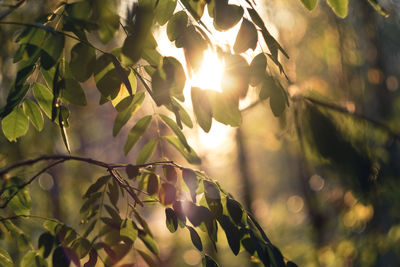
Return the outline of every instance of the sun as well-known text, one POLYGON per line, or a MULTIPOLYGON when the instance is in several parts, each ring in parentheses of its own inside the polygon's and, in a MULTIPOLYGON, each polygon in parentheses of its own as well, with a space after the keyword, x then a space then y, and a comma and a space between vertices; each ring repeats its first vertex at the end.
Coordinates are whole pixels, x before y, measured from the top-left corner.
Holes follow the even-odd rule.
POLYGON ((218 57, 216 53, 210 50, 205 50, 202 64, 200 70, 194 74, 190 80, 190 85, 193 87, 198 87, 205 90, 207 89, 209 90, 222 91, 221 87, 221 83, 223 72, 224 65, 218 57))

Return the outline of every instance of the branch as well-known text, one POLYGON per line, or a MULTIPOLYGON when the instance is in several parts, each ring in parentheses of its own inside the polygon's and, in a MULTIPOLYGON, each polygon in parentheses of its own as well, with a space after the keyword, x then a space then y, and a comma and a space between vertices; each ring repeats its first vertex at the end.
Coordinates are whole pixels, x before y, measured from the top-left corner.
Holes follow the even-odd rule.
MULTIPOLYGON (((400 141, 400 135, 394 132, 389 126, 385 125, 385 124, 359 113, 351 112, 344 108, 340 106, 319 100, 309 97, 303 97, 302 99, 309 102, 319 106, 327 108, 346 115, 351 116, 360 120, 362 120, 374 125, 375 126, 387 132, 394 140, 399 141, 400 141)), ((300 98, 291 98, 294 100, 298 100, 300 98)))
POLYGON ((9 6, 9 10, 5 11, 0 17, 0 20, 3 20, 5 18, 17 9, 22 6, 25 2, 25 0, 21 0, 21 1, 15 4, 16 5, 9 6))

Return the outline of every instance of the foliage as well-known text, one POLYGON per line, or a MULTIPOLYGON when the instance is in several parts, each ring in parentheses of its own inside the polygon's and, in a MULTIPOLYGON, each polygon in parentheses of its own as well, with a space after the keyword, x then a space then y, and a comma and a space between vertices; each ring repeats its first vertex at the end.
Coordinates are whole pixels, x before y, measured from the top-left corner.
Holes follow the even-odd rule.
MULTIPOLYGON (((159 161, 150 161, 158 147, 165 143, 172 145, 190 164, 197 164, 201 161, 182 131, 184 127, 193 127, 192 119, 180 103, 185 101, 183 90, 187 79, 183 63, 173 57, 161 55, 153 34, 155 28, 165 25, 169 40, 184 51, 189 76, 199 70, 205 50, 210 49, 216 52, 225 64, 222 92, 191 88, 194 117, 205 133, 212 128, 212 119, 237 128, 243 121, 239 103, 252 89, 258 92, 260 102, 268 100, 273 115, 282 118, 292 102, 303 101, 306 106, 302 111, 305 126, 310 128, 305 137, 318 155, 336 165, 353 178, 348 183, 349 188, 367 198, 374 185, 373 161, 365 151, 358 150, 347 140, 330 117, 320 110, 321 103, 307 99, 290 98, 285 85, 286 74, 280 60, 281 56, 290 57, 270 32, 251 0, 242 1, 241 5, 232 4, 227 0, 179 0, 185 9, 175 12, 178 0, 139 0, 130 7, 124 21, 116 12, 119 3, 109 0, 88 0, 69 3, 61 1, 51 13, 39 14, 36 20, 28 23, 0 20, 1 25, 16 25, 24 27, 15 40, 19 47, 13 59, 18 66, 16 77, 10 89, 5 106, 0 111, 2 131, 9 141, 15 141, 26 134, 31 123, 40 133, 44 127, 44 116, 58 126, 66 150, 73 153, 68 137, 69 118, 74 106, 87 106, 88 100, 81 84, 92 77, 100 94, 100 106, 110 101, 117 112, 112 131, 115 137, 132 117, 136 122, 129 132, 123 151, 126 155, 155 124, 167 127, 173 135, 157 137, 147 141, 138 154, 135 164, 113 164, 75 156, 54 156, 42 157, 11 166, 1 171, 0 191, 2 208, 7 208, 13 216, 0 218, 1 229, 10 232, 19 243, 30 249, 20 261, 22 266, 46 266, 50 257, 53 265, 68 266, 72 263, 76 265, 93 266, 99 261, 108 266, 117 264, 133 249, 151 266, 157 265, 159 249, 146 220, 139 212, 137 207, 157 203, 165 209, 166 227, 172 234, 179 228, 186 229, 195 248, 202 252, 204 266, 219 266, 205 251, 199 232, 204 232, 216 251, 218 229, 222 230, 234 255, 246 250, 254 261, 270 266, 296 266, 293 262, 285 258, 277 247, 273 245, 253 215, 248 211, 216 182, 203 172, 184 167, 164 158, 159 161), (28 187, 38 176, 55 166, 70 160, 78 161, 102 167, 104 172, 87 190, 83 197, 83 203, 79 211, 82 218, 80 231, 56 219, 43 218, 43 232, 38 239, 38 247, 34 246, 22 228, 15 222, 22 218, 32 219, 36 216, 29 213, 32 205, 28 187), (232 51, 214 44, 209 30, 201 19, 204 12, 208 12, 217 31, 226 31, 241 23, 232 51), (29 179, 18 176, 8 177, 14 169, 42 162, 51 162, 29 179), (250 49, 254 50, 260 42, 265 42, 270 53, 260 53, 248 64, 242 53, 250 49), (157 105, 160 112, 139 117, 135 115, 148 98, 157 105), (99 43, 108 44, 118 38, 117 33, 125 33, 123 44, 109 51, 102 48, 99 43), (152 255, 134 247, 139 238, 152 255), (127 201, 128 213, 121 218, 121 205, 127 201), (266 69, 277 67, 281 77, 266 69), (174 115, 174 119, 164 114, 167 109, 174 115), (145 91, 137 83, 139 79, 145 91)), ((343 18, 347 15, 347 1, 328 1, 334 12, 343 18)), ((0 263, 6 266, 13 265, 13 260, 5 250, 0 249, 0 263)), ((301 1, 309 10, 315 9, 317 1, 301 1)))

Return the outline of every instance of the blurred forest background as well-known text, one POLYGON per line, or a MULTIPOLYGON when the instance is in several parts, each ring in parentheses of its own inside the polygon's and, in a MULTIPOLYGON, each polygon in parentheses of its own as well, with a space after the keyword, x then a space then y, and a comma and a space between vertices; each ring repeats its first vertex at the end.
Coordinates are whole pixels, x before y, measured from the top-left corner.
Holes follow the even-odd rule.
MULTIPOLYGON (((299 140, 294 111, 302 102, 294 101, 283 117, 277 120, 263 102, 243 112, 243 124, 237 129, 214 122, 210 134, 201 133, 198 126, 186 130, 189 142, 203 159, 200 168, 213 177, 255 214, 265 231, 286 257, 302 266, 400 266, 400 153, 399 138, 374 124, 357 119, 353 114, 362 114, 374 121, 384 123, 395 133, 400 131, 400 0, 386 0, 381 3, 391 15, 387 18, 382 17, 364 0, 350 1, 348 16, 344 19, 338 18, 323 0, 316 9, 309 13, 299 1, 276 0, 272 1, 257 1, 257 7, 275 37, 279 40, 290 56, 283 64, 291 83, 284 84, 292 96, 313 96, 343 108, 348 114, 328 108, 324 109, 338 124, 339 128, 348 135, 354 146, 363 148, 375 160, 376 184, 367 200, 349 184, 350 177, 338 167, 317 156, 306 141, 311 127, 305 124, 299 125, 304 139, 299 140)), ((110 162, 134 163, 140 146, 135 148, 125 157, 122 150, 129 127, 125 127, 115 139, 112 135, 112 126, 116 113, 110 103, 98 106, 99 96, 92 78, 84 84, 89 106, 84 108, 74 107, 71 113, 69 133, 73 154, 110 162)), ((98 173, 96 168, 71 162, 59 166, 44 174, 30 187, 33 203, 32 214, 57 217, 72 225, 80 221, 78 210, 82 203, 81 196, 98 173)), ((32 126, 27 134, 16 143, 9 143, 4 136, 0 135, 0 168, 14 162, 44 154, 62 154, 66 152, 57 127, 47 120, 44 129, 39 135, 32 126)), ((191 246, 187 231, 172 235, 166 230, 163 210, 155 208, 147 214, 160 248, 163 266, 200 265, 201 255, 191 246)), ((15 76, 16 67, 12 62, 16 47, 14 40, 15 26, 1 25, 0 30, 0 104, 4 105, 8 90, 15 76)), ((19 10, 8 17, 9 20, 30 22, 35 15, 54 8, 57 1, 38 1, 29 1, 19 10)), ((248 259, 244 252, 235 257, 231 255, 224 235, 220 232, 219 253, 213 256, 224 266, 246 266, 248 259)), ((21 253, 16 243, 0 239, 0 246, 5 247, 16 256, 21 253)), ((183 164, 188 164, 168 146, 163 151, 183 164)), ((35 224, 22 226, 39 236, 41 232, 35 224)), ((149 103, 138 112, 151 112, 153 106, 149 103)), ((0 10, 5 10, 9 1, 0 1, 0 10)), ((126 12, 121 4, 121 13, 126 12)), ((156 129, 147 132, 155 134, 156 129)))

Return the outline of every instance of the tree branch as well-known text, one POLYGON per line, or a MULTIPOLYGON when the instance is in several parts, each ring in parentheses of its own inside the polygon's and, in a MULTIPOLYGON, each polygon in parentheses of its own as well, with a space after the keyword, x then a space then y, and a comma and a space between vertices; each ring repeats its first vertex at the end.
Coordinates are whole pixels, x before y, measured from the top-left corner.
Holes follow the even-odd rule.
POLYGON ((26 0, 22 0, 20 1, 14 5, 8 7, 10 8, 1 15, 0 16, 0 20, 2 20, 12 13, 13 12, 24 4, 26 0))

